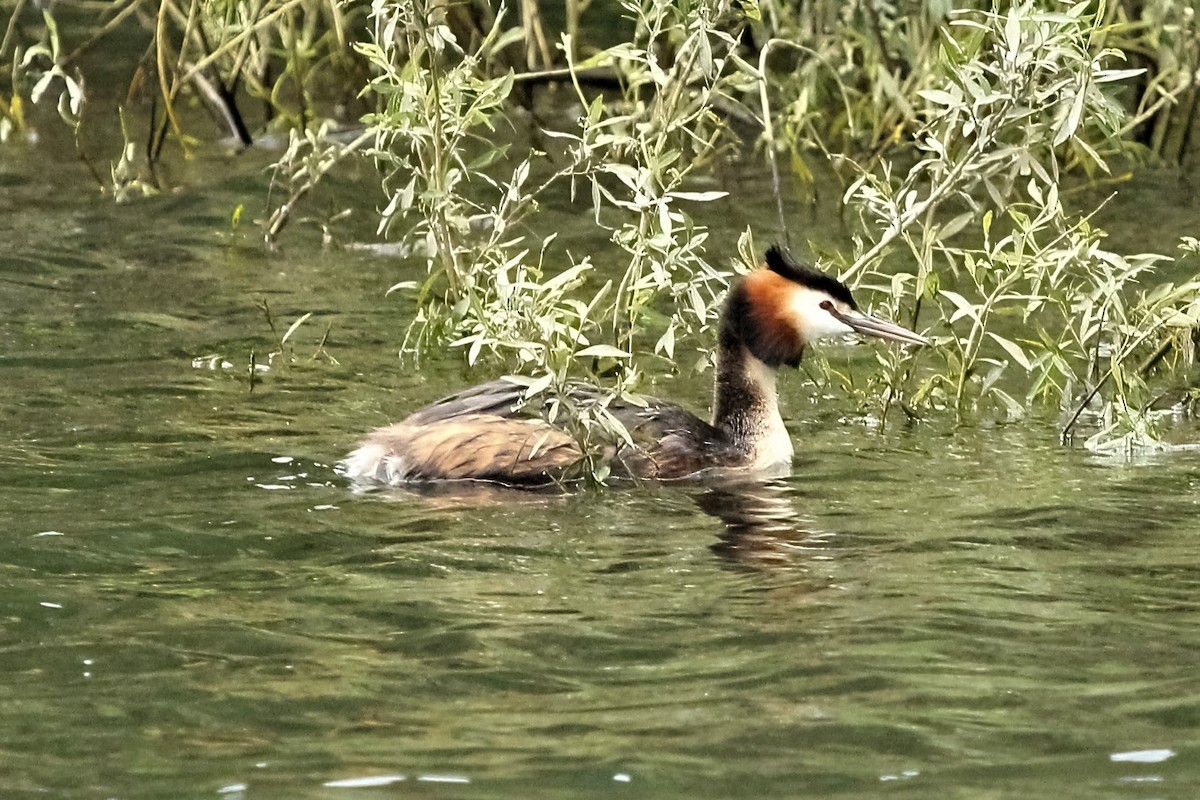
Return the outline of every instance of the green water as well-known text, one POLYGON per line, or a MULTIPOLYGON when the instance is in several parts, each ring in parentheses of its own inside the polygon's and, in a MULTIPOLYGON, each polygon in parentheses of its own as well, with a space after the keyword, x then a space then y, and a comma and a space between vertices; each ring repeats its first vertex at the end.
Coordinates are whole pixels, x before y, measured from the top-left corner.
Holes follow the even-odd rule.
MULTIPOLYGON (((356 494, 331 469, 361 433, 473 379, 454 356, 405 370, 395 358, 409 306, 382 289, 412 274, 394 260, 351 249, 322 248, 313 227, 300 225, 279 253, 265 254, 246 229, 230 232, 229 213, 239 201, 261 214, 265 177, 256 166, 205 155, 183 169, 181 191, 120 207, 86 193, 82 167, 52 169, 47 145, 0 152, 0 419, 0 796, 75 798, 637 797, 1194 798, 1200 789, 1200 594, 1199 455, 1183 453, 1131 465, 1060 447, 1050 423, 953 431, 930 426, 875 432, 859 420, 850 400, 789 378, 784 391, 799 455, 792 477, 772 486, 643 489, 564 496, 356 494), (276 358, 259 300, 266 299, 282 329, 305 311, 315 314, 295 335, 296 362, 276 358), (330 324, 326 349, 339 363, 310 358, 330 324), (261 369, 250 392, 250 351, 261 369)), ((1114 217, 1132 229, 1196 209, 1195 199, 1134 186, 1140 218, 1114 217)), ((704 409, 704 380, 663 378, 656 390, 704 409)), ((730 230, 772 213, 767 205, 733 211, 730 230)), ((841 348, 865 370, 870 347, 841 348)), ((738 192, 765 196, 750 176, 738 192)))

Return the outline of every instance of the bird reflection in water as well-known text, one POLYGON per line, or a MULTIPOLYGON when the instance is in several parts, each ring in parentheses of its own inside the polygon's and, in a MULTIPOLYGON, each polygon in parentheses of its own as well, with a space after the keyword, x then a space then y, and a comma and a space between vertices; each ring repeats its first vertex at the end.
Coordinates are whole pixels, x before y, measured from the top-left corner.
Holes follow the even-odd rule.
MULTIPOLYGON (((759 570, 796 569, 812 561, 829 559, 828 544, 833 534, 814 530, 796 510, 794 489, 783 479, 745 476, 725 476, 704 481, 680 481, 680 490, 694 489, 691 498, 701 511, 719 520, 722 525, 709 549, 730 563, 759 570)), ((495 507, 550 507, 565 500, 570 494, 555 490, 533 491, 476 481, 459 481, 381 488, 356 487, 356 493, 373 495, 381 500, 410 503, 415 500, 427 509, 442 510, 495 507)))
POLYGON ((813 531, 795 510, 790 485, 778 479, 744 479, 710 486, 693 497, 697 505, 704 512, 721 520, 725 528, 711 548, 717 554, 733 563, 758 569, 793 568, 810 560, 827 558, 827 544, 832 533, 813 531))

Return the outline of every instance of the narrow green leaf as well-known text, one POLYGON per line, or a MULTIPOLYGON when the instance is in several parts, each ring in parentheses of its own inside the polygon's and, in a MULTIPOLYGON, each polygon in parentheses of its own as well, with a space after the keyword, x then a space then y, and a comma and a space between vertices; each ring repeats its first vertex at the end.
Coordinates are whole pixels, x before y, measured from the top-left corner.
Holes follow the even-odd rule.
POLYGON ((526 398, 531 398, 543 392, 549 387, 553 380, 555 374, 548 372, 543 375, 528 382, 522 396, 526 398))
POLYGON ((1032 366, 1026 355, 1021 347, 1010 340, 989 331, 987 335, 995 341, 1019 364, 1028 372, 1032 370, 1032 366))
POLYGON ((916 93, 924 99, 935 104, 950 107, 958 107, 964 104, 961 96, 957 96, 943 90, 930 89, 928 90, 920 90, 916 93))
POLYGON ((977 308, 959 293, 945 289, 941 289, 939 294, 948 299, 957 308, 957 312, 950 317, 950 322, 954 322, 959 318, 966 315, 976 322, 980 321, 977 308))
POLYGON ((307 320, 312 316, 312 312, 308 312, 293 322, 285 333, 281 338, 280 342, 281 344, 285 343, 294 332, 307 320))
POLYGON ((665 354, 668 359, 674 359, 675 333, 675 325, 670 325, 657 342, 655 346, 655 352, 665 354))
POLYGON ((1144 74, 1146 69, 1126 69, 1124 70, 1105 70, 1098 73, 1093 77, 1093 81, 1097 83, 1104 83, 1124 80, 1144 74))
POLYGON ((701 202, 708 202, 726 197, 730 194, 724 191, 690 192, 684 191, 676 191, 668 193, 668 197, 701 202))
POLYGON ((622 358, 630 358, 631 354, 614 346, 605 344, 597 344, 585 348, 575 353, 579 357, 622 358))

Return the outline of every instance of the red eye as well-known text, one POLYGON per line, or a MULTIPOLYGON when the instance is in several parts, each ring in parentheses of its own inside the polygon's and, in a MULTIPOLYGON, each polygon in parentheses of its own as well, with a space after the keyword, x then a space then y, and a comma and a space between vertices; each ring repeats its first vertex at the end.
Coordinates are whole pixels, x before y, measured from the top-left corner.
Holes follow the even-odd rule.
POLYGON ((828 300, 820 301, 819 307, 824 310, 831 313, 835 310, 832 302, 828 300))

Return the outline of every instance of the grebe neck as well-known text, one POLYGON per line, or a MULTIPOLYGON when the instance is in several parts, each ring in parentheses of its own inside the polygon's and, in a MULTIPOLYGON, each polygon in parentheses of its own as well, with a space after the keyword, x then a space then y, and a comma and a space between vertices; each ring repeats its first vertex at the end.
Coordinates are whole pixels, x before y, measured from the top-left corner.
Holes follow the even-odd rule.
POLYGON ((718 348, 714 390, 713 425, 729 434, 738 448, 744 452, 749 466, 759 469, 790 462, 793 454, 793 446, 779 410, 775 369, 750 353, 744 344, 723 337, 718 348))

